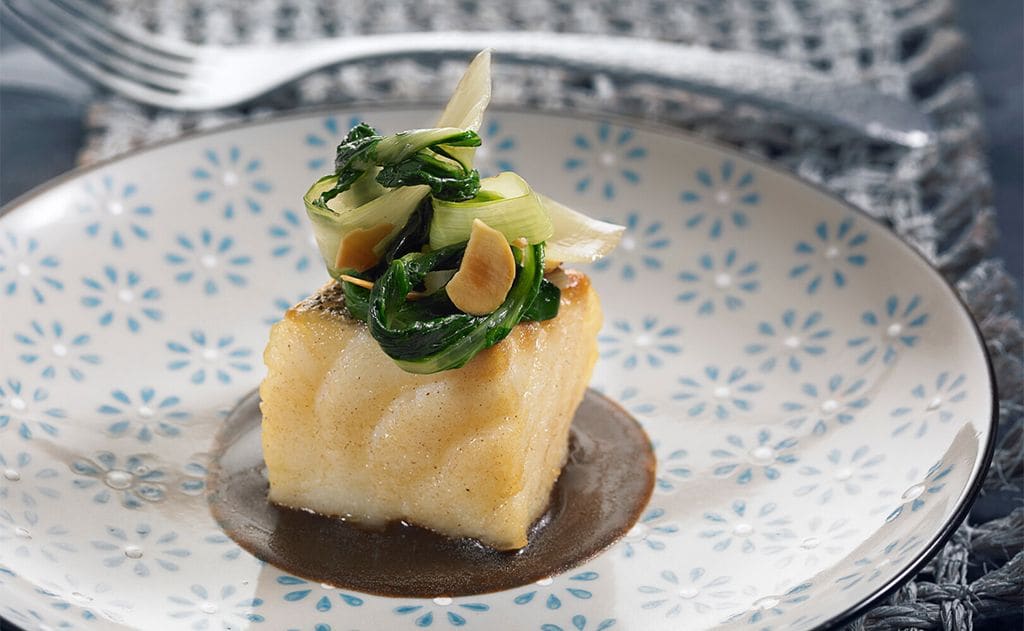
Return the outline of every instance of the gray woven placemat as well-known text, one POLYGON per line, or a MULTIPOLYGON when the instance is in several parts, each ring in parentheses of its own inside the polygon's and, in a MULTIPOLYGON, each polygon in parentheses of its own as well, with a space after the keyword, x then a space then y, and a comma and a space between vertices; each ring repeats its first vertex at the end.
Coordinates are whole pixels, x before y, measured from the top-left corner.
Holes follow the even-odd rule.
MULTIPOLYGON (((965 41, 951 23, 956 0, 642 0, 485 2, 477 0, 108 0, 111 10, 127 22, 193 41, 225 44, 434 29, 493 30, 519 29, 617 34, 756 52, 793 61, 915 101, 933 120, 939 131, 936 144, 915 151, 886 146, 830 129, 815 128, 770 112, 652 84, 603 76, 573 76, 553 67, 497 66, 495 103, 533 106, 544 110, 595 110, 655 119, 769 158, 834 191, 889 223, 894 231, 919 250, 959 289, 985 336, 997 375, 1001 413, 997 453, 980 498, 954 537, 915 579, 851 626, 875 629, 969 629, 975 626, 1020 628, 1024 572, 1024 511, 1022 507, 1024 435, 1024 331, 1015 315, 1017 288, 1000 263, 989 257, 997 236, 988 175, 980 145, 981 126, 974 82, 960 67, 965 41)), ((442 101, 461 71, 461 64, 421 65, 411 61, 364 63, 321 72, 241 110, 195 115, 155 111, 113 97, 98 101, 90 111, 88 142, 80 157, 84 164, 190 131, 307 104, 377 100, 442 101)))

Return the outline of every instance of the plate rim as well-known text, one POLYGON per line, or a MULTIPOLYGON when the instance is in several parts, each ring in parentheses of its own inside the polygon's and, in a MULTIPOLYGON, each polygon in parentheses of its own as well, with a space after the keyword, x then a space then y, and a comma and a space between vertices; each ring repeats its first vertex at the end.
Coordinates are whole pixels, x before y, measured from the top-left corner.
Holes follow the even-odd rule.
MULTIPOLYGON (((808 189, 823 195, 874 226, 917 259, 954 300, 970 325, 985 362, 991 403, 988 437, 981 458, 951 515, 932 539, 900 572, 868 595, 816 625, 816 629, 836 629, 851 623, 908 583, 951 539, 968 515, 980 492, 994 456, 1000 417, 998 386, 990 352, 978 324, 969 307, 951 282, 919 251, 894 232, 879 219, 820 184, 802 177, 791 169, 766 158, 671 125, 667 122, 593 110, 557 111, 522 105, 494 104, 488 110, 493 112, 534 115, 567 120, 585 120, 595 123, 607 122, 642 131, 647 131, 691 143, 745 160, 808 189)), ((438 105, 442 102, 426 99, 418 102, 385 100, 327 104, 296 108, 259 118, 239 121, 209 129, 193 130, 172 138, 164 139, 88 165, 75 167, 25 191, 0 207, 0 219, 53 189, 88 174, 172 145, 218 134, 324 115, 339 111, 365 111, 372 108, 391 111, 416 110, 438 105)))

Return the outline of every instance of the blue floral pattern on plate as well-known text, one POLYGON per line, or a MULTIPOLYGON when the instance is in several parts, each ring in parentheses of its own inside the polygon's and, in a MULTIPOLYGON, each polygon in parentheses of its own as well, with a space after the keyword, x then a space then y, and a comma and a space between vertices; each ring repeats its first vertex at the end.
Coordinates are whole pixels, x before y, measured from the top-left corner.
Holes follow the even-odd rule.
POLYGON ((768 555, 777 553, 785 548, 788 541, 796 536, 790 527, 791 518, 781 513, 777 504, 770 502, 753 505, 744 500, 734 500, 725 512, 706 512, 703 516, 705 529, 699 532, 698 536, 713 542, 713 549, 717 552, 724 552, 733 546, 745 554, 753 553, 760 548, 761 552, 768 555))
MULTIPOLYGON (((57 485, 61 473, 27 452, 0 453, 0 539, 6 553, 26 557, 37 554, 51 562, 57 562, 63 553, 75 552, 75 546, 67 540, 68 531, 60 523, 48 527, 40 523, 39 511, 44 503, 60 501, 61 493, 57 485), (33 551, 32 543, 40 546, 33 551)), ((5 581, 5 577, 14 577, 14 572, 0 565, 0 587, 5 581)))
POLYGON ((794 248, 799 262, 791 268, 789 274, 791 278, 807 282, 805 291, 809 294, 815 294, 825 285, 830 283, 837 289, 846 288, 850 275, 867 264, 868 258, 863 252, 864 247, 868 240, 867 232, 859 230, 852 218, 846 218, 833 225, 826 221, 819 222, 814 228, 814 237, 808 241, 799 241, 794 248))
POLYGON ((683 402, 686 407, 686 416, 697 417, 707 413, 719 420, 726 420, 737 414, 752 410, 752 397, 762 389, 762 384, 750 377, 745 369, 739 366, 724 370, 715 365, 704 366, 702 374, 678 379, 682 389, 673 395, 673 399, 683 402))
POLYGON ((259 158, 245 155, 237 145, 232 145, 223 150, 208 149, 202 153, 201 163, 191 170, 192 179, 198 189, 194 197, 195 201, 202 205, 209 204, 219 208, 226 219, 232 219, 239 213, 247 211, 252 214, 260 214, 263 209, 263 200, 272 190, 271 182, 262 174, 263 164, 259 158))
POLYGON ((72 462, 70 466, 72 472, 79 476, 73 480, 72 486, 77 489, 88 491, 94 503, 105 504, 116 498, 124 508, 137 509, 148 503, 161 502, 166 498, 169 475, 151 456, 144 454, 135 454, 122 458, 112 452, 102 451, 90 457, 81 457, 72 462))
POLYGON ((573 152, 564 162, 564 169, 575 178, 575 189, 581 195, 595 190, 606 200, 614 200, 620 188, 625 185, 636 186, 641 182, 639 167, 647 156, 647 149, 638 143, 634 132, 629 129, 615 129, 608 123, 599 123, 592 132, 580 132, 573 136, 573 152))
POLYGON ((272 257, 287 260, 297 272, 306 272, 314 263, 319 264, 319 257, 313 239, 313 234, 306 220, 293 210, 286 209, 281 212, 280 221, 271 225, 268 231, 274 245, 270 253, 272 257))
POLYGON ((611 398, 615 400, 633 414, 637 416, 643 416, 652 414, 657 410, 657 406, 653 403, 641 399, 641 392, 638 388, 628 385, 611 398))
POLYGON ((364 599, 358 596, 309 582, 300 578, 288 575, 277 576, 276 582, 287 590, 283 596, 283 600, 290 603, 304 602, 310 605, 321 614, 329 612, 339 603, 347 607, 361 607, 364 603, 364 599), (332 597, 337 596, 337 604, 332 597))
POLYGON ((962 373, 954 377, 952 372, 944 371, 937 375, 931 387, 924 384, 919 384, 913 388, 907 401, 914 405, 903 405, 892 410, 890 415, 895 424, 892 433, 895 437, 904 433, 916 425, 916 429, 912 434, 919 439, 936 423, 947 424, 955 419, 957 405, 967 398, 966 376, 962 373))
POLYGON ((890 522, 900 517, 906 511, 915 512, 924 507, 930 497, 943 491, 946 485, 948 476, 955 469, 955 464, 948 464, 940 460, 928 469, 923 480, 904 491, 900 499, 904 502, 887 515, 886 522, 890 522))
POLYGON ((574 629, 577 631, 604 631, 615 626, 617 621, 613 618, 598 619, 594 619, 592 625, 585 615, 581 614, 576 614, 571 619, 569 625, 563 628, 562 626, 549 623, 540 625, 541 631, 571 631, 574 629))
POLYGON ((54 500, 62 496, 55 484, 60 477, 60 472, 55 468, 39 464, 29 452, 21 451, 6 456, 0 451, 0 473, 2 477, 0 484, 0 499, 3 499, 6 507, 13 506, 8 502, 13 502, 12 491, 18 493, 20 501, 27 507, 32 508, 45 499, 54 500))
POLYGON ((190 556, 191 551, 184 547, 177 532, 172 530, 155 532, 149 523, 140 522, 128 530, 118 526, 107 526, 105 537, 91 541, 92 547, 104 554, 103 561, 104 567, 115 569, 125 567, 137 578, 148 578, 154 569, 159 569, 169 572, 177 572, 180 568, 181 560, 190 556))
POLYGON ((685 229, 706 231, 707 237, 713 240, 719 239, 727 228, 739 230, 747 227, 751 221, 749 212, 760 204, 760 193, 751 187, 755 184, 755 176, 753 170, 747 169, 737 174, 735 162, 730 159, 725 159, 716 172, 704 167, 698 169, 695 174, 696 186, 686 190, 681 195, 681 200, 688 210, 684 223, 685 229))
POLYGON ((839 425, 846 425, 855 421, 858 413, 868 405, 870 399, 864 393, 865 379, 848 379, 838 374, 832 376, 822 384, 804 383, 800 388, 801 400, 783 402, 782 409, 793 416, 786 424, 795 429, 809 426, 815 434, 822 434, 839 425))
POLYGON ((0 293, 9 296, 15 296, 21 291, 31 295, 38 304, 45 303, 47 294, 64 290, 65 283, 57 275, 61 260, 54 255, 42 252, 39 239, 20 237, 11 231, 0 236, 0 293))
POLYGON ((161 292, 156 287, 145 282, 140 274, 133 270, 119 270, 111 265, 104 266, 100 274, 83 278, 86 293, 80 301, 83 306, 99 314, 98 322, 101 327, 108 327, 122 321, 130 333, 136 334, 140 332, 145 322, 160 322, 163 317, 163 312, 159 307, 161 292))
POLYGON ((737 484, 747 484, 761 476, 768 481, 779 479, 782 469, 797 462, 798 458, 795 452, 798 443, 797 439, 790 437, 773 439, 771 430, 761 429, 752 440, 746 441, 739 435, 731 434, 726 437, 725 445, 712 451, 711 455, 716 461, 711 473, 717 477, 734 478, 737 484))
POLYGON ((664 493, 673 493, 687 480, 693 475, 692 469, 685 463, 689 455, 686 449, 674 449, 670 451, 666 448, 661 448, 655 443, 658 468, 655 484, 655 492, 664 493))
POLYGON ((189 375, 189 380, 194 384, 199 385, 207 383, 231 384, 233 375, 250 372, 253 368, 250 358, 252 354, 251 349, 239 346, 233 336, 227 335, 214 338, 199 330, 191 331, 188 341, 169 341, 166 347, 171 351, 173 359, 166 366, 172 371, 186 371, 189 375))
POLYGON ((795 547, 788 548, 780 554, 776 567, 783 568, 794 566, 801 566, 810 570, 820 567, 826 560, 838 558, 848 549, 852 537, 861 533, 849 518, 827 519, 815 514, 803 526, 793 525, 799 541, 795 547))
POLYGON ((100 356, 90 350, 92 338, 88 333, 70 334, 60 321, 53 321, 48 325, 32 319, 27 330, 14 333, 15 342, 20 345, 19 359, 27 365, 41 369, 40 376, 47 379, 53 379, 65 374, 75 381, 82 381, 85 377, 85 370, 102 362, 100 356))
POLYGON ((898 538, 886 543, 877 553, 859 558, 852 564, 851 571, 837 578, 835 582, 841 589, 846 590, 853 588, 862 581, 873 582, 880 578, 887 566, 900 563, 907 559, 921 544, 920 538, 916 536, 911 536, 902 539, 898 538))
POLYGON ((96 411, 113 420, 106 428, 108 434, 114 437, 133 435, 140 442, 148 442, 156 435, 167 437, 175 437, 179 435, 181 422, 189 418, 190 414, 181 404, 181 399, 176 396, 157 395, 153 387, 144 387, 135 394, 129 394, 122 390, 111 391, 110 401, 99 407, 96 411))
POLYGON ((216 548, 218 559, 225 561, 234 561, 242 557, 243 551, 232 539, 218 531, 217 533, 208 535, 203 537, 202 541, 216 548))
POLYGON ((871 334, 850 339, 848 345, 859 353, 857 361, 861 364, 866 364, 878 356, 884 364, 890 364, 900 351, 912 348, 919 339, 921 329, 928 322, 929 314, 921 311, 921 300, 919 296, 912 296, 902 306, 899 297, 893 295, 886 299, 883 309, 866 311, 861 318, 864 325, 871 329, 871 334))
POLYGON ((1 613, 7 619, 26 628, 54 629, 60 631, 72 631, 75 627, 73 623, 65 619, 56 617, 50 612, 44 612, 36 609, 30 608, 23 610, 18 610, 7 605, 1 613))
POLYGON ((631 558, 637 555, 642 550, 657 552, 663 551, 666 547, 668 539, 680 533, 678 525, 668 520, 664 509, 655 507, 647 510, 629 532, 624 536, 620 545, 626 558, 631 558))
POLYGON ((209 588, 200 584, 195 584, 190 587, 188 595, 175 595, 168 598, 172 605, 168 614, 171 619, 178 621, 197 631, 209 629, 220 629, 224 631, 234 631, 241 622, 260 623, 264 621, 264 617, 255 611, 264 603, 262 599, 242 596, 235 585, 224 585, 218 588, 209 588))
POLYGON ((179 234, 176 239, 176 249, 166 254, 165 260, 174 272, 174 280, 182 284, 189 284, 196 281, 206 295, 216 295, 226 285, 237 287, 244 287, 248 281, 245 271, 253 259, 248 255, 238 253, 235 247, 235 239, 229 235, 218 236, 208 229, 204 228, 194 237, 184 234, 179 234))
POLYGON ((150 237, 149 220, 153 214, 152 206, 138 199, 138 186, 133 183, 118 183, 113 176, 107 175, 96 181, 86 182, 85 189, 88 200, 79 205, 79 212, 86 216, 85 233, 91 237, 105 239, 109 238, 110 245, 117 249, 123 248, 127 239, 137 239, 146 242, 150 237))
POLYGON ((736 593, 735 588, 731 586, 731 576, 715 576, 702 567, 696 567, 681 576, 672 570, 663 570, 659 575, 659 583, 655 585, 641 585, 637 591, 652 598, 643 602, 642 609, 662 611, 664 616, 670 619, 677 618, 682 614, 694 614, 700 616, 716 610, 728 609, 735 606, 734 597, 736 593))
POLYGON ((411 620, 416 627, 425 628, 431 627, 435 622, 446 621, 448 626, 459 627, 466 625, 468 617, 485 613, 490 610, 490 605, 484 603, 456 601, 447 597, 439 597, 425 603, 419 604, 402 605, 394 608, 393 612, 397 615, 411 620))
MULTIPOLYGON (((628 535, 584 566, 502 593, 455 598, 393 600, 341 590, 276 570, 243 550, 210 517, 204 498, 216 431, 238 396, 258 385, 268 326, 326 279, 299 197, 312 179, 330 170, 335 146, 360 115, 343 110, 242 127, 163 146, 54 185, 0 217, 0 467, 0 589, 14 596, 0 613, 27 626, 61 628, 253 628, 337 631, 353 628, 493 628, 512 622, 524 628, 570 631, 616 628, 661 631, 687 626, 804 630, 829 621, 836 610, 867 598, 908 568, 950 518, 979 469, 990 432, 986 424, 991 397, 985 360, 961 306, 925 264, 864 216, 736 153, 614 123, 507 112, 484 119, 478 165, 485 174, 521 167, 535 188, 581 211, 626 224, 621 247, 589 269, 604 312, 595 385, 640 420, 657 454, 655 494, 628 535), (550 151, 526 151, 547 139, 550 151)), ((427 125, 434 115, 377 108, 368 121, 387 131, 427 125)), ((319 90, 314 76, 301 89, 319 90)))
POLYGON ((10 378, 0 383, 0 434, 6 430, 14 430, 21 439, 30 440, 36 435, 33 431, 33 427, 44 435, 55 436, 60 432, 59 422, 68 416, 65 410, 49 404, 50 393, 46 388, 25 385, 19 380, 10 378))
POLYGON ((653 368, 661 367, 667 359, 679 354, 682 350, 677 341, 681 332, 678 326, 660 324, 657 316, 648 316, 636 323, 626 320, 617 320, 598 337, 602 359, 620 361, 624 370, 631 370, 644 365, 653 368))
POLYGON ((783 366, 793 373, 801 373, 805 362, 810 359, 823 357, 827 351, 826 342, 832 333, 831 329, 825 327, 822 322, 823 316, 821 312, 816 310, 800 317, 794 309, 788 309, 780 316, 778 324, 768 321, 763 321, 758 324, 757 330, 758 336, 756 341, 745 346, 744 351, 760 360, 759 369, 763 372, 770 372, 778 366, 783 366))
POLYGON ((730 249, 721 258, 708 253, 699 257, 697 269, 680 273, 678 279, 683 282, 684 291, 677 296, 678 301, 697 306, 697 313, 702 316, 709 316, 726 311, 735 311, 743 307, 747 298, 759 290, 761 284, 758 279, 759 265, 755 262, 744 262, 735 249, 730 249))
POLYGON ((125 622, 125 614, 132 609, 132 604, 114 591, 111 584, 105 580, 87 581, 65 573, 59 581, 47 581, 43 583, 44 587, 36 589, 37 593, 46 597, 54 609, 72 616, 77 615, 81 621, 87 623, 108 621, 120 625, 125 622))
POLYGON ((796 586, 788 590, 784 594, 764 596, 755 601, 749 611, 729 619, 733 621, 743 621, 750 625, 762 625, 767 618, 783 615, 788 608, 798 605, 808 600, 811 596, 810 592, 812 584, 808 582, 796 586))
POLYGON ((809 477, 807 483, 797 488, 795 492, 797 496, 813 495, 820 504, 828 504, 836 495, 849 496, 859 495, 865 487, 878 479, 881 471, 879 467, 885 460, 885 454, 872 454, 870 446, 864 445, 851 450, 832 449, 826 455, 824 463, 816 465, 805 465, 799 468, 799 474, 809 477))
MULTIPOLYGON (((593 597, 593 592, 588 589, 588 584, 599 579, 599 573, 592 571, 583 571, 568 576, 568 583, 560 585, 558 589, 549 590, 546 596, 539 589, 533 588, 516 596, 512 601, 517 605, 543 604, 546 609, 553 610, 560 609, 565 599, 588 600, 593 597)), ((542 587, 550 587, 554 582, 550 579, 544 579, 536 584, 542 587)))
POLYGON ((67 554, 77 552, 77 548, 62 520, 50 524, 41 512, 45 505, 60 502, 62 498, 59 489, 55 484, 59 478, 59 472, 25 451, 5 456, 0 453, 0 464, 3 468, 0 478, 0 549, 13 558, 41 558, 52 563, 61 562, 67 554))

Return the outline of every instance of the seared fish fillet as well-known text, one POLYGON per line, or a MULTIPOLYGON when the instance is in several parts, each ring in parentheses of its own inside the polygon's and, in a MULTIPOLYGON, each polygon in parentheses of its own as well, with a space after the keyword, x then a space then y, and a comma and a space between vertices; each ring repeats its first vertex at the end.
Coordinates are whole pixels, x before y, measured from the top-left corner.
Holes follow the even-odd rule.
POLYGON ((569 426, 591 376, 597 356, 596 337, 602 321, 598 299, 585 274, 556 272, 552 280, 562 287, 561 309, 555 320, 518 324, 506 339, 476 356, 463 368, 427 375, 405 373, 381 350, 363 323, 347 317, 340 286, 333 282, 294 307, 273 328, 263 357, 269 371, 260 388, 264 455, 269 475, 271 500, 279 504, 347 518, 358 523, 377 525, 400 519, 454 537, 472 537, 499 550, 525 547, 529 527, 546 509, 550 493, 567 456, 569 426))

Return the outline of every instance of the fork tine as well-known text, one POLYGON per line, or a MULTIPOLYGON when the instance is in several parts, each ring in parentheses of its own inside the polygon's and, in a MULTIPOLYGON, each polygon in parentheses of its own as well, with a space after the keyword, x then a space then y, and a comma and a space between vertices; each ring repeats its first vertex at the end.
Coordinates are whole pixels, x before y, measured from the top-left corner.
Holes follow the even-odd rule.
POLYGON ((185 77, 192 68, 192 61, 173 53, 161 51, 157 53, 155 48, 147 45, 137 39, 129 39, 121 31, 115 31, 115 25, 108 20, 97 20, 93 10, 86 11, 77 0, 37 0, 41 4, 49 4, 53 10, 62 12, 70 19, 74 21, 75 28, 87 32, 92 39, 102 44, 105 48, 146 67, 185 77))
POLYGON ((138 51, 129 51, 119 44, 110 44, 105 41, 107 34, 93 26, 85 24, 77 17, 51 0, 37 0, 34 4, 38 21, 46 20, 51 23, 59 38, 89 56, 97 63, 107 67, 119 74, 135 79, 139 83, 148 84, 161 89, 180 89, 182 81, 188 74, 179 68, 169 68, 147 63, 137 58, 138 51))
POLYGON ((117 91, 133 99, 159 106, 172 93, 166 90, 160 90, 147 86, 117 75, 63 45, 54 35, 24 17, 13 5, 10 0, 0 0, 0 5, 6 21, 35 42, 56 60, 90 80, 117 91))
POLYGON ((101 71, 106 70, 106 74, 121 77, 136 84, 148 86, 159 91, 172 93, 180 91, 185 81, 182 75, 170 75, 163 71, 147 68, 114 51, 107 50, 99 43, 89 40, 85 33, 76 28, 77 24, 68 21, 69 15, 58 10, 53 13, 54 6, 47 2, 38 2, 33 4, 31 9, 14 8, 17 3, 5 0, 4 4, 19 17, 22 23, 32 27, 51 44, 63 53, 65 62, 76 61, 84 65, 91 64, 101 71))
POLYGON ((185 63, 193 61, 198 55, 198 47, 186 41, 170 38, 118 23, 94 4, 85 0, 54 0, 60 4, 78 14, 95 26, 137 49, 165 59, 169 57, 185 63))

